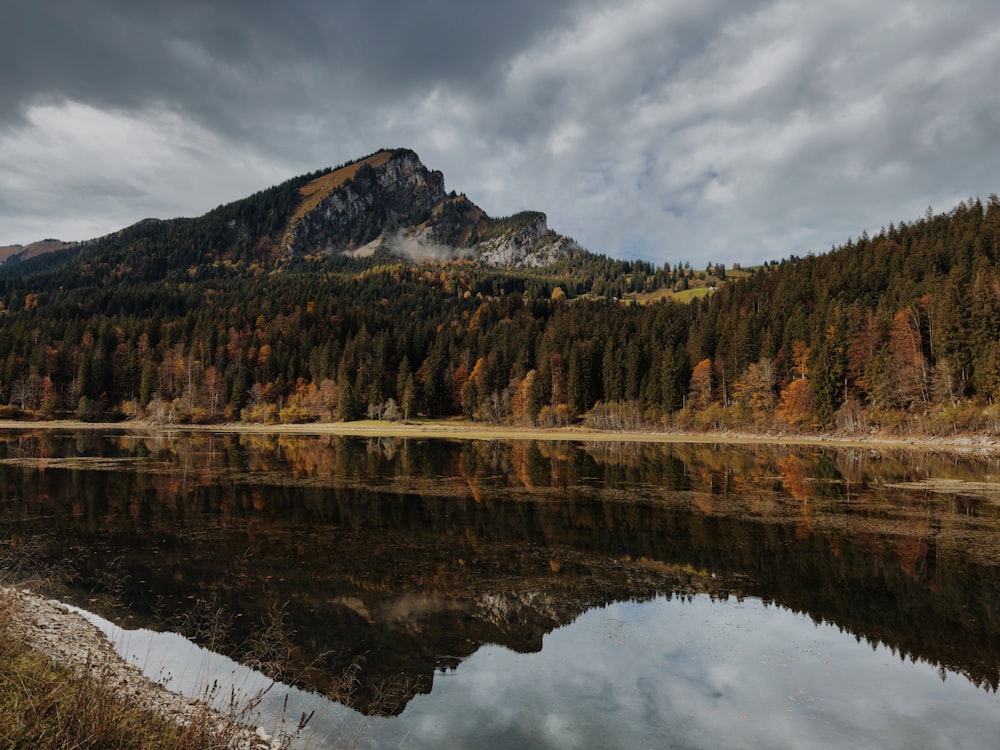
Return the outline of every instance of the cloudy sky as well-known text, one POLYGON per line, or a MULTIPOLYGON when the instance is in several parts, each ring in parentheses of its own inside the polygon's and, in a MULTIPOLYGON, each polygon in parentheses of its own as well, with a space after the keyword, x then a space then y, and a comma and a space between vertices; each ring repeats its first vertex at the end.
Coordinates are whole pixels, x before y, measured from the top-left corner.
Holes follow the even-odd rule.
POLYGON ((353 159, 389 145, 414 148, 428 167, 444 171, 447 187, 464 193, 494 216, 529 208, 547 211, 550 225, 596 252, 657 262, 758 261, 826 249, 866 230, 954 207, 961 200, 1000 191, 1000 5, 993 0, 812 0, 545 0, 284 0, 142 0, 5 0, 0 11, 0 245, 54 237, 73 241, 107 233, 145 217, 194 216, 294 175, 353 159))

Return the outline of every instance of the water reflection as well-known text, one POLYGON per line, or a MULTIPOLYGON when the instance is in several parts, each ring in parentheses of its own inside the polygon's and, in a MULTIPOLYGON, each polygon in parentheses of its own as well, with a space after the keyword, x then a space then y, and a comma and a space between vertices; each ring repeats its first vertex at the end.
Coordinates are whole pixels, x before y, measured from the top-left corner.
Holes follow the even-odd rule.
POLYGON ((278 684, 172 635, 122 630, 104 621, 96 620, 122 652, 151 676, 191 696, 215 695, 222 710, 228 709, 231 691, 253 705, 247 716, 274 735, 296 733, 298 716, 312 715, 296 746, 315 750, 344 746, 347 737, 354 748, 606 748, 610 747, 733 748, 890 748, 993 747, 1000 700, 954 675, 901 657, 885 646, 871 647, 841 630, 755 599, 715 599, 702 595, 616 603, 592 610, 545 636, 541 653, 528 655, 493 645, 483 647, 454 670, 442 670, 433 693, 415 698, 397 718, 369 720, 317 695, 278 684))
POLYGON ((61 594, 120 623, 176 630, 238 658, 252 653, 272 674, 324 693, 340 695, 344 673, 361 666, 359 683, 343 700, 364 713, 395 715, 433 688, 433 699, 495 643, 526 655, 549 649, 549 633, 610 602, 673 595, 759 597, 903 654, 962 674, 973 684, 994 691, 1000 679, 999 505, 990 491, 1000 473, 996 458, 920 452, 747 446, 465 442, 191 434, 163 437, 7 433, 0 437, 0 516, 7 565, 68 573, 61 594))
POLYGON ((609 748, 863 748, 989 748, 996 740, 998 699, 953 676, 948 681, 927 665, 902 659, 885 647, 871 648, 838 629, 753 599, 718 601, 699 595, 689 601, 661 598, 645 603, 620 603, 585 613, 572 625, 547 635, 541 654, 526 656, 501 647, 483 648, 429 695, 414 700, 402 718, 370 725, 365 746, 416 748, 609 748))

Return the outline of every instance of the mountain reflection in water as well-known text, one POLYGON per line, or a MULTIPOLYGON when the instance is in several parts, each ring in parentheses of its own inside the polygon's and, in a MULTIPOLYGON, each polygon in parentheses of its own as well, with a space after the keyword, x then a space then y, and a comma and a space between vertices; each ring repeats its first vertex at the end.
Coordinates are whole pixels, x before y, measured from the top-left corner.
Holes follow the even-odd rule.
MULTIPOLYGON (((174 630, 238 659, 249 655, 270 674, 340 699, 364 713, 390 715, 417 711, 413 697, 434 690, 433 701, 451 684, 501 646, 517 654, 548 653, 554 631, 614 602, 663 601, 663 595, 697 596, 695 602, 761 600, 839 628, 875 647, 963 675, 972 689, 994 701, 1000 663, 1000 505, 988 490, 1000 477, 997 459, 913 451, 756 446, 424 441, 177 433, 172 438, 23 432, 0 435, 0 516, 7 567, 64 574, 65 584, 52 592, 124 625, 174 630), (345 691, 345 673, 357 676, 345 691)), ((709 619, 702 626, 714 634, 721 626, 709 619)), ((786 707, 761 708, 783 715, 786 707)))
POLYGON ((843 748, 880 750, 953 747, 995 748, 998 701, 994 694, 982 692, 965 680, 943 680, 928 665, 902 660, 885 647, 871 648, 844 632, 755 599, 716 601, 702 595, 691 598, 615 604, 587 612, 575 622, 548 635, 541 654, 527 656, 499 647, 484 647, 448 679, 439 680, 432 695, 416 698, 403 716, 387 723, 373 723, 363 737, 363 747, 441 748, 706 748, 760 748, 796 750, 843 748))
POLYGON ((294 747, 315 750, 348 746, 360 748, 609 748, 613 747, 746 748, 888 748, 993 747, 997 698, 964 680, 948 682, 926 664, 900 659, 883 645, 873 650, 845 632, 756 599, 716 599, 701 595, 612 604, 591 610, 546 636, 540 654, 519 654, 501 646, 485 645, 457 670, 442 674, 431 694, 417 697, 398 718, 369 719, 317 694, 277 684, 172 634, 120 630, 90 614, 124 654, 153 677, 191 696, 213 695, 221 709, 248 701, 247 717, 273 735, 296 734, 300 715, 312 717, 294 747))

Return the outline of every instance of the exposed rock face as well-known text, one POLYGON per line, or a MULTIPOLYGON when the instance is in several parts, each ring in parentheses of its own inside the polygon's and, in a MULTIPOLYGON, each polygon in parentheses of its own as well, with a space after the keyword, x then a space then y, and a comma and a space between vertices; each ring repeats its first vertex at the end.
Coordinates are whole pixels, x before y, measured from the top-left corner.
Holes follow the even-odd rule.
POLYGON ((539 267, 581 249, 575 243, 548 230, 544 213, 524 214, 528 221, 493 220, 464 196, 447 195, 442 172, 428 170, 411 150, 384 151, 316 179, 301 189, 303 203, 288 224, 283 244, 289 253, 344 252, 367 254, 381 249, 419 261, 475 258, 485 265, 496 267, 539 267))
POLYGON ((344 180, 337 180, 338 173, 320 179, 310 185, 325 182, 325 194, 316 206, 300 217, 293 217, 286 235, 286 247, 290 252, 338 251, 351 250, 367 244, 380 237, 412 224, 415 219, 427 214, 445 198, 443 175, 439 172, 427 170, 412 151, 379 152, 358 164, 342 169, 344 180))
POLYGON ((478 248, 477 258, 485 265, 493 267, 540 267, 548 265, 581 249, 574 241, 550 231, 544 214, 539 214, 537 218, 522 229, 499 237, 483 241, 478 248))

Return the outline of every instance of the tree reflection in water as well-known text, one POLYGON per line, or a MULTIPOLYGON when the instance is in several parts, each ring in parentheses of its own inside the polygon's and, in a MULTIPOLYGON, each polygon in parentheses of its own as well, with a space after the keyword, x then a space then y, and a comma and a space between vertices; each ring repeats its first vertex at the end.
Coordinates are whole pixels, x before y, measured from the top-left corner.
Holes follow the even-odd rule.
POLYGON ((464 442, 195 433, 164 437, 20 432, 0 438, 0 511, 7 549, 25 551, 18 562, 65 570, 60 595, 125 625, 176 629, 238 659, 252 653, 272 674, 339 698, 365 713, 398 713, 447 669, 456 667, 489 643, 521 653, 538 652, 544 636, 596 607, 669 595, 758 598, 833 625, 901 655, 961 673, 977 686, 996 691, 1000 661, 1000 545, 1000 506, 983 491, 1000 468, 996 458, 915 451, 696 444, 588 444, 532 442, 464 442), (362 664, 354 691, 340 695, 344 672, 362 664))

